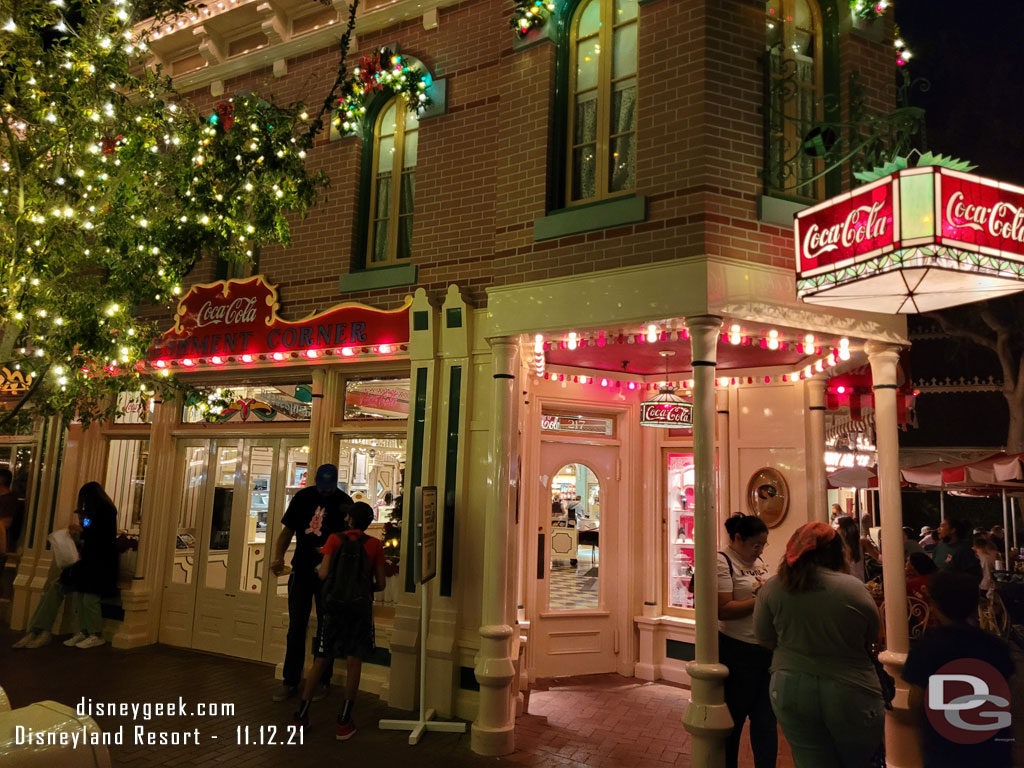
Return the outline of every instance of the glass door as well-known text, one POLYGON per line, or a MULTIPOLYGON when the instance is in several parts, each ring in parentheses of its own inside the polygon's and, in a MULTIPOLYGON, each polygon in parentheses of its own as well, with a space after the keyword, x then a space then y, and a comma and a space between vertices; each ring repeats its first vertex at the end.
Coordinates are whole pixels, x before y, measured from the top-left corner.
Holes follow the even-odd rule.
POLYGON ((230 439, 214 441, 210 456, 207 507, 209 512, 199 539, 199 577, 191 647, 248 658, 262 659, 268 583, 267 529, 270 506, 281 476, 278 467, 279 441, 230 439))
MULTIPOLYGON (((269 570, 269 563, 272 558, 274 545, 281 529, 281 519, 296 493, 307 485, 307 478, 312 481, 308 466, 309 448, 302 439, 281 440, 276 461, 274 480, 270 485, 264 529, 266 574, 270 585, 266 595, 262 658, 267 663, 281 663, 284 658, 288 625, 288 614, 287 599, 289 574, 274 576, 269 570)), ((290 565, 295 546, 294 536, 285 554, 285 564, 290 565)), ((316 622, 313 615, 310 622, 316 622)))
POLYGON ((14 517, 7 529, 0 538, 0 563, 5 549, 11 552, 17 551, 23 538, 23 533, 26 526, 26 515, 27 503, 31 490, 32 475, 31 470, 35 447, 31 445, 0 445, 0 465, 10 470, 13 476, 11 490, 17 504, 14 517))

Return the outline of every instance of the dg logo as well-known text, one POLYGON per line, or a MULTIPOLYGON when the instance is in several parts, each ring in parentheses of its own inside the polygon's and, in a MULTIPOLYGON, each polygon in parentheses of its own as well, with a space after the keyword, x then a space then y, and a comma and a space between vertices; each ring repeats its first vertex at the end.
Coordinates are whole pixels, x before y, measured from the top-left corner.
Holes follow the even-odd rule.
POLYGON ((1010 726, 1011 722, 1009 686, 1005 678, 991 665, 980 660, 967 658, 953 661, 946 664, 930 677, 927 690, 926 711, 930 723, 939 734, 950 741, 961 744, 977 744, 992 738, 1001 730, 1010 726))

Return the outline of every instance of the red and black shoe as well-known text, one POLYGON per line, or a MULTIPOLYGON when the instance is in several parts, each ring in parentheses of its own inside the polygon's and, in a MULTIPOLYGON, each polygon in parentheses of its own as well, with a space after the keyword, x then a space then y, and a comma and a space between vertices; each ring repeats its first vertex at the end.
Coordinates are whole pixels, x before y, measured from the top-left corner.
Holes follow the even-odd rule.
POLYGON ((336 740, 343 741, 350 739, 355 735, 356 731, 353 720, 350 718, 349 720, 343 723, 339 722, 337 726, 336 735, 336 740))

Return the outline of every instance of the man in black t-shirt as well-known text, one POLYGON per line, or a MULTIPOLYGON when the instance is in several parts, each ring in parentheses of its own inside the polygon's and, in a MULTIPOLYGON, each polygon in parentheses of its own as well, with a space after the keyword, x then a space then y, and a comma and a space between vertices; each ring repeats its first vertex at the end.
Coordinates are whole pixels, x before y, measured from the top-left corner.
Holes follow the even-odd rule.
MULTIPOLYGON (((282 529, 276 540, 270 567, 275 576, 284 572, 284 557, 294 535, 296 540, 288 584, 288 605, 289 619, 283 675, 283 686, 274 696, 274 701, 283 701, 297 693, 304 665, 306 632, 312 606, 315 601, 317 614, 317 629, 314 648, 319 640, 323 616, 320 599, 320 581, 316 572, 322 558, 320 551, 331 534, 345 530, 345 507, 353 503, 352 499, 337 487, 337 467, 330 464, 324 464, 317 470, 315 487, 307 487, 295 494, 282 519, 282 529)), ((313 700, 319 700, 326 697, 333 670, 332 665, 328 665, 313 700)))
POLYGON ((918 713, 925 768, 963 768, 968 765, 989 768, 1009 768, 1012 764, 1012 738, 1008 680, 1015 671, 1008 646, 1000 638, 967 623, 968 616, 977 616, 978 586, 972 574, 948 568, 933 574, 927 587, 933 608, 942 623, 930 629, 912 646, 903 671, 903 679, 911 685, 911 709, 918 713), (984 693, 984 699, 957 705, 957 698, 984 693), (944 681, 935 675, 947 676, 944 681), (970 683, 963 677, 974 678, 970 683))

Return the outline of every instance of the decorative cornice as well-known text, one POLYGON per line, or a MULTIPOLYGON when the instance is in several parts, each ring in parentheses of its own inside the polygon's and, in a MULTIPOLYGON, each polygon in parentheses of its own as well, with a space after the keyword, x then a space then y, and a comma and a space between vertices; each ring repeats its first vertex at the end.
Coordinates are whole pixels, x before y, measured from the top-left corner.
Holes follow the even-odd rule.
MULTIPOLYGON (((348 2, 335 0, 328 7, 302 0, 217 0, 191 9, 153 33, 149 46, 148 66, 162 66, 180 92, 187 92, 210 86, 214 96, 222 94, 225 81, 271 65, 277 77, 287 74, 287 61, 307 53, 335 46, 348 16, 348 2)), ((466 0, 394 0, 359 8, 354 35, 364 35, 421 16, 425 29, 437 29, 439 9, 456 5, 466 0)), ((352 51, 359 45, 353 40, 352 51)), ((153 23, 145 22, 139 28, 153 23)))

